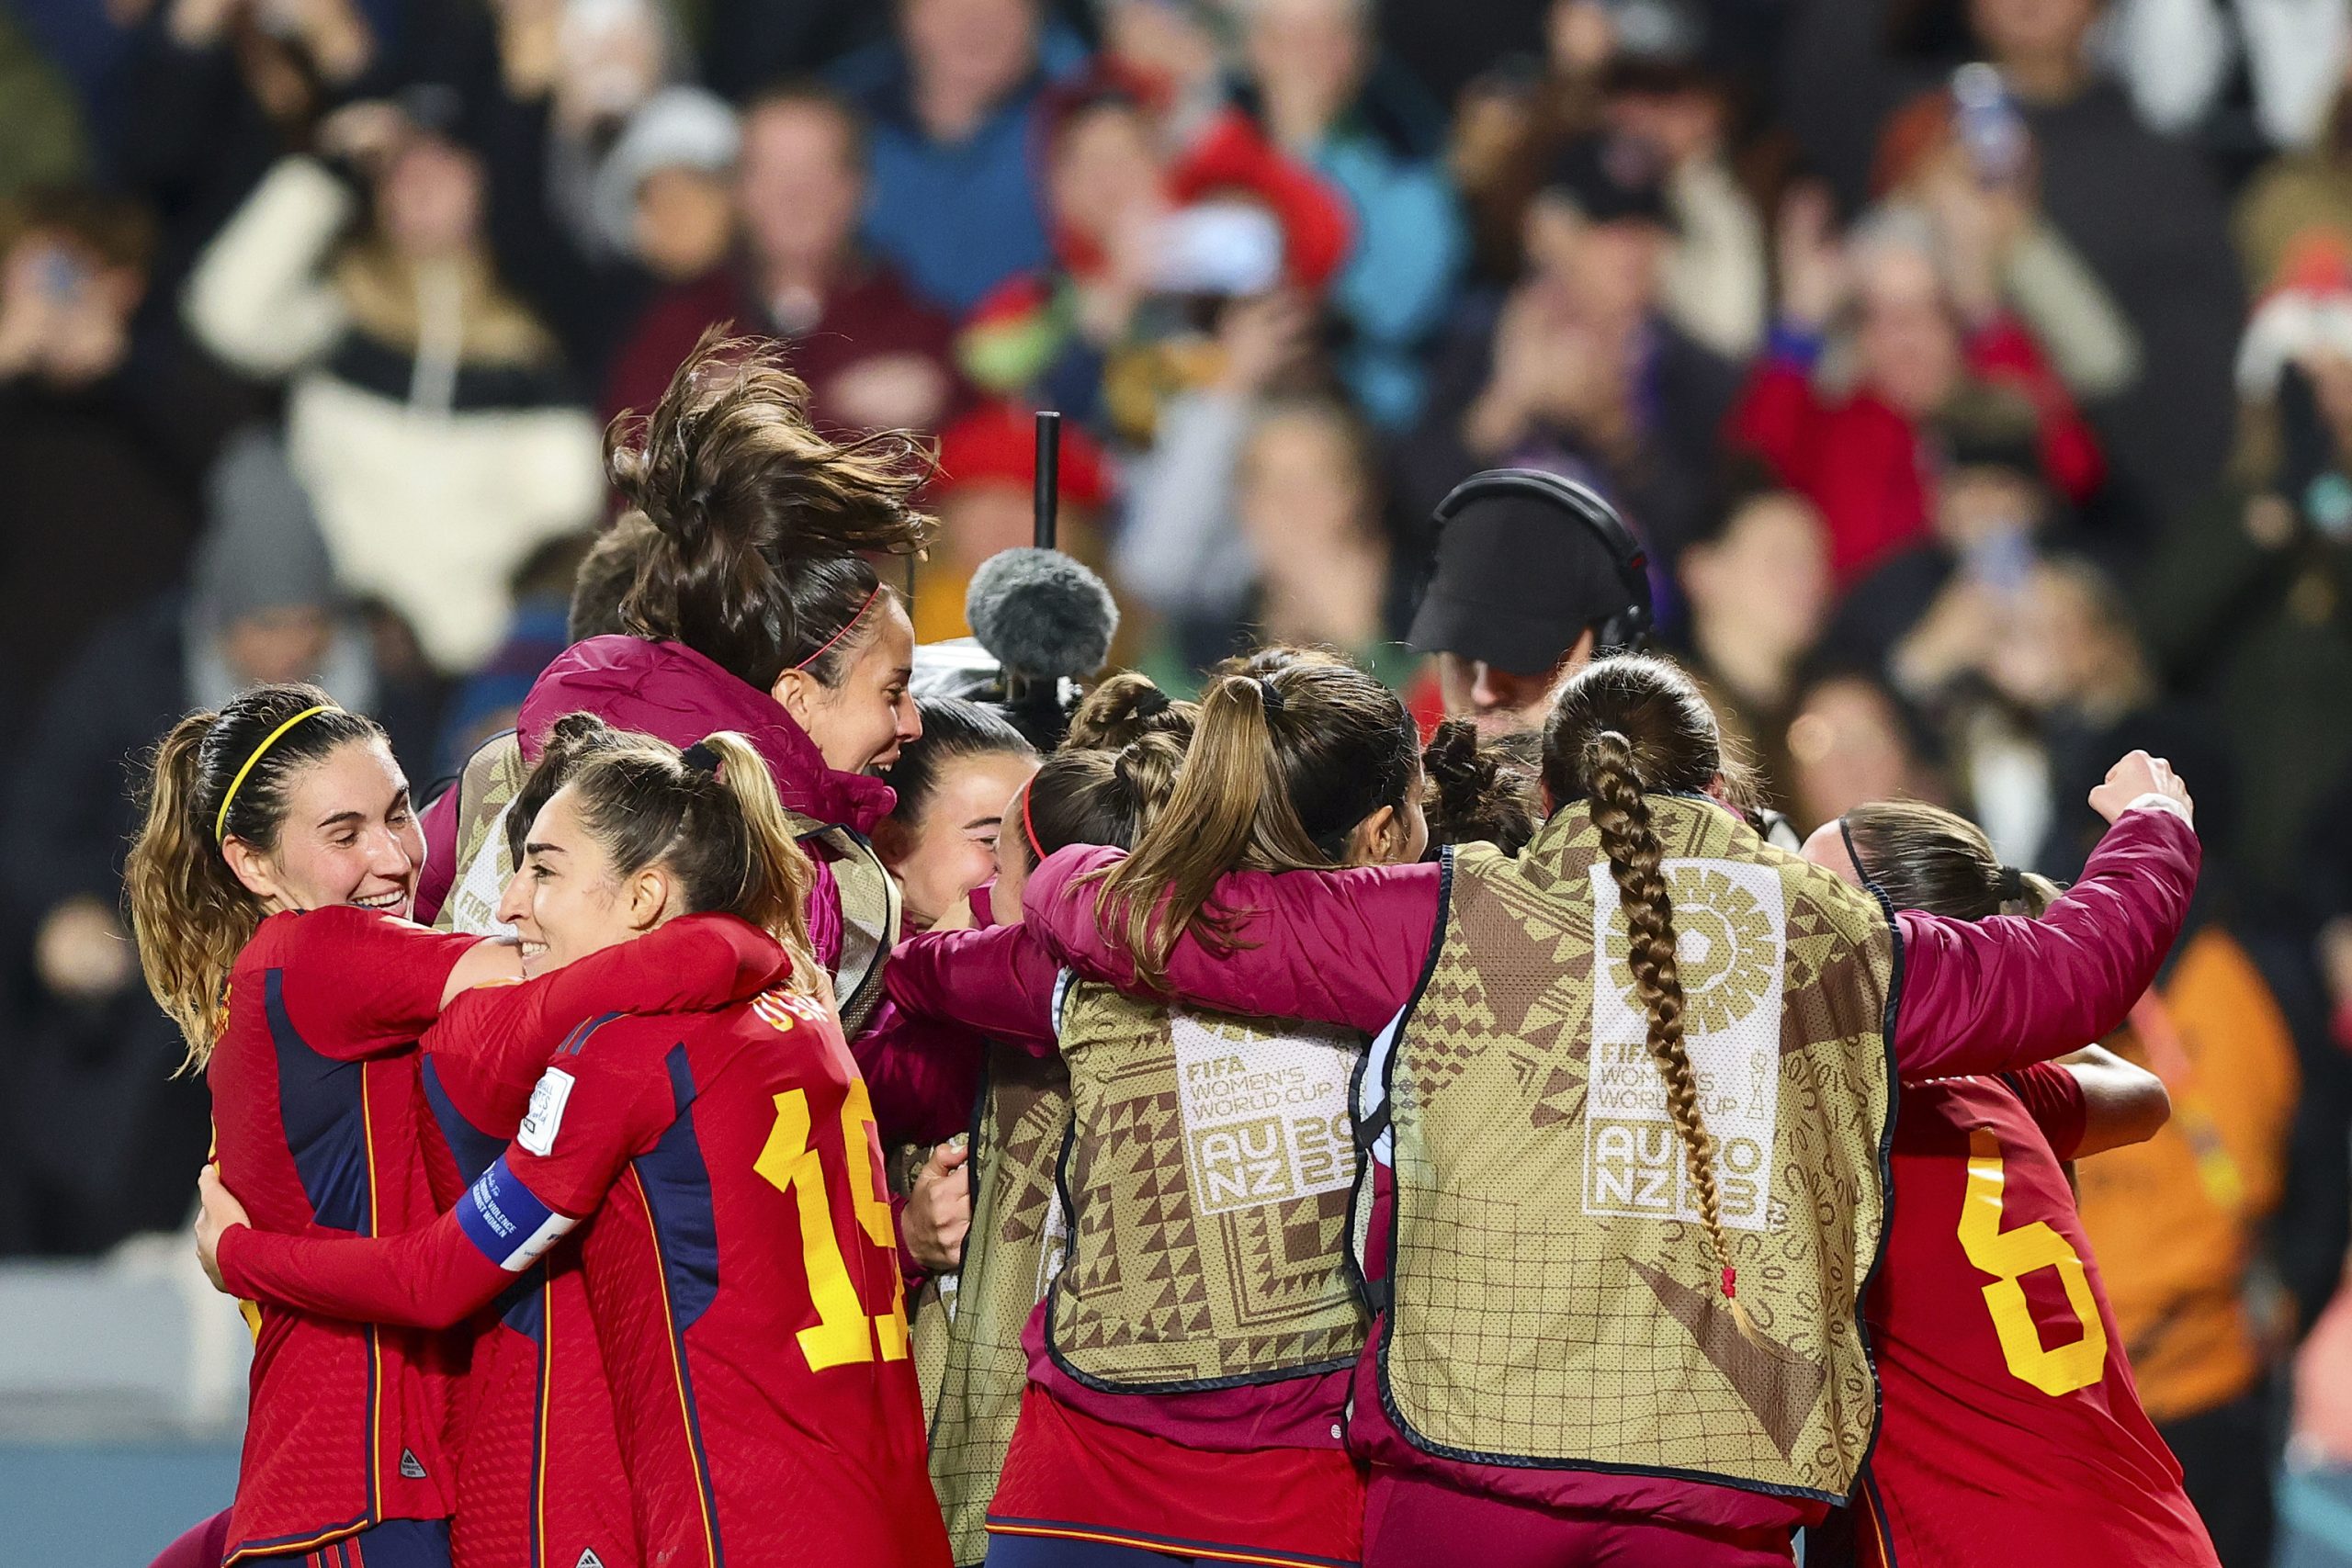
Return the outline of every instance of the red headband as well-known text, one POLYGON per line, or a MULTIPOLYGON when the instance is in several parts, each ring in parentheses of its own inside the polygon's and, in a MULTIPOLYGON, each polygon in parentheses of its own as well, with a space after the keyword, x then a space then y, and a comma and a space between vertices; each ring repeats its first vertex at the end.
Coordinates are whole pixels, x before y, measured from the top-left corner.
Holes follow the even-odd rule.
POLYGON ((853 615, 834 634, 809 654, 790 668, 797 670, 805 669, 822 656, 834 646, 855 626, 881 592, 882 584, 878 580, 874 588, 853 615))
POLYGON ((1046 857, 1035 829, 1031 812, 1031 806, 1034 795, 1034 779, 1031 784, 1023 787, 1021 818, 1024 838, 1035 862, 1041 863, 1046 857))

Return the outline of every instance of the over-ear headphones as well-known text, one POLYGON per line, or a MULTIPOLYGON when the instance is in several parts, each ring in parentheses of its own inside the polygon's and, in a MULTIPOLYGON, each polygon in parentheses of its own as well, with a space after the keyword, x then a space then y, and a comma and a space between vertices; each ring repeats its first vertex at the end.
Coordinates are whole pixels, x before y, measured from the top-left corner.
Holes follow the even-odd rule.
POLYGON ((1626 602, 1624 607, 1594 623, 1596 658, 1611 653, 1637 651, 1645 642, 1654 620, 1654 598, 1647 570, 1646 551, 1611 504, 1584 484, 1544 470, 1515 467, 1476 473, 1456 486, 1438 503, 1433 516, 1442 528, 1471 502, 1498 495, 1521 494, 1548 502, 1593 533, 1609 553, 1626 602))

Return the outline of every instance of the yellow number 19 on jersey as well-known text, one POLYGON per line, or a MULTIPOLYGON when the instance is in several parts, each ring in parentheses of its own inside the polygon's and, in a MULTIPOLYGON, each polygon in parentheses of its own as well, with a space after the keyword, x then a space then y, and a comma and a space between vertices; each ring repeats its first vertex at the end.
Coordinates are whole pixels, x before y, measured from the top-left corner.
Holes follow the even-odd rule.
POLYGON ((763 1179, 796 1201, 809 1292, 820 1320, 797 1337, 811 1371, 874 1360, 877 1343, 882 1360, 905 1359, 908 1335, 890 1205, 876 1185, 875 1132, 867 1089, 862 1079, 853 1079, 840 1114, 854 1211, 865 1239, 888 1254, 894 1297, 889 1311, 868 1317, 846 1267, 841 1239, 834 1232, 819 1151, 810 1143, 810 1114, 806 1091, 796 1089, 773 1097, 778 1116, 753 1169, 763 1179))

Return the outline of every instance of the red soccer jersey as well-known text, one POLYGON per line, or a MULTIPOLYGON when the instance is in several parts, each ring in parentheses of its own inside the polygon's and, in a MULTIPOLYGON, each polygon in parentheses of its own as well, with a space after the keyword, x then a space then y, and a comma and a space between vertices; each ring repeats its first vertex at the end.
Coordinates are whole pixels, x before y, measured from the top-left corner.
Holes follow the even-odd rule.
MULTIPOLYGON (((614 1415, 577 1248, 560 1248, 503 1291, 474 1344, 458 1410, 460 1439, 451 1538, 452 1568, 572 1568, 586 1562, 606 1568, 638 1568, 635 1530, 614 1415)), ((435 1194, 445 1211, 505 1151, 546 1059, 545 1048, 485 1053, 483 1036, 455 1027, 428 1032, 422 1073, 426 1103, 447 1145, 456 1181, 435 1194)), ((454 1002, 448 1017, 454 1026, 503 998, 475 992, 454 1002)))
POLYGON ((232 1284, 259 1283, 291 1300, 321 1295, 388 1321, 443 1321, 484 1299, 591 1213, 580 1253, 616 1405, 644 1559, 677 1568, 792 1562, 944 1568, 949 1551, 930 1483, 879 1148, 863 1084, 837 1029, 820 1007, 775 991, 720 1013, 604 1020, 565 1043, 537 1088, 516 1140, 441 1224, 392 1244, 308 1242, 239 1228, 223 1238, 220 1264, 232 1284))
MULTIPOLYGON (((265 919, 232 967, 227 1021, 207 1067, 221 1177, 262 1228, 294 1235, 390 1235, 427 1222, 435 1213, 420 1139, 416 1039, 435 1018, 450 971, 478 938, 447 935, 358 908, 337 907, 265 919)), ((229 1537, 231 1563, 249 1555, 298 1552, 390 1518, 443 1518, 452 1504, 444 1434, 457 1369, 444 1336, 327 1320, 266 1304, 258 1312, 247 1431, 229 1537)))
MULTIPOLYGON (((454 1568, 638 1568, 628 1480, 577 1247, 555 1251, 501 1292, 475 1341, 459 1407, 461 1438, 450 1545, 454 1568)), ((435 1201, 446 1211, 496 1161, 515 1132, 560 1031, 587 1009, 716 1007, 753 995, 786 973, 771 939, 729 916, 686 917, 527 984, 478 988, 456 999, 422 1041, 424 1097, 449 1158, 435 1161, 435 1201)))
POLYGON ((1859 1521, 1862 1561, 1904 1568, 2072 1568, 2089 1563, 2128 1563, 2136 1568, 2213 1568, 2214 1549, 2181 1487, 2181 1471, 2144 1415, 2061 1163, 2081 1140, 2081 1091, 2065 1069, 2046 1065, 2002 1078, 1953 1078, 1904 1087, 1893 1146, 1894 1215, 1884 1261, 1865 1303, 1884 1400, 1883 1424, 1865 1483, 1870 1517, 1859 1521))

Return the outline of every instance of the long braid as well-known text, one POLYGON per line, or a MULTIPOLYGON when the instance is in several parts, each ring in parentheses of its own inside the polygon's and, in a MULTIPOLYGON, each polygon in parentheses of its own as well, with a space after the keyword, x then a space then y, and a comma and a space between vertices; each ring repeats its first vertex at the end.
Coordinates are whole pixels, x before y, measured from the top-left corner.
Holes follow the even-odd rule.
POLYGON ((1715 1164, 1716 1145, 1699 1108, 1697 1084, 1684 1042, 1684 996, 1679 975, 1672 908, 1662 870, 1663 848, 1656 835, 1631 741, 1620 731, 1603 729, 1588 743, 1582 762, 1595 824, 1617 886, 1629 929, 1629 967, 1648 1019, 1648 1046, 1665 1084, 1668 1111, 1685 1154, 1703 1226, 1719 1269, 1725 1303, 1742 1334, 1753 1338, 1755 1330, 1736 1293, 1736 1271, 1722 1223, 1715 1164))

